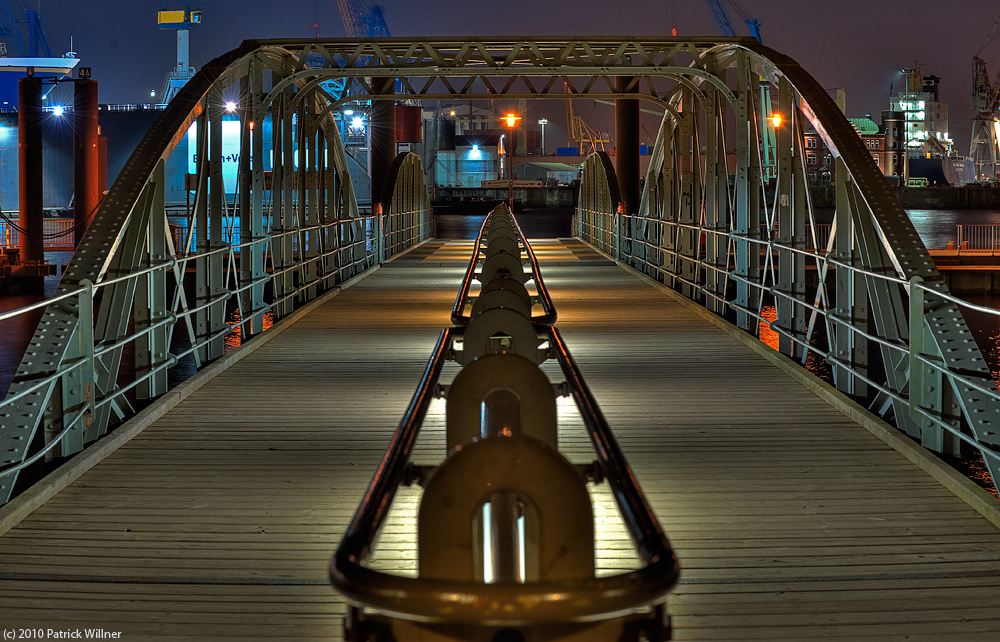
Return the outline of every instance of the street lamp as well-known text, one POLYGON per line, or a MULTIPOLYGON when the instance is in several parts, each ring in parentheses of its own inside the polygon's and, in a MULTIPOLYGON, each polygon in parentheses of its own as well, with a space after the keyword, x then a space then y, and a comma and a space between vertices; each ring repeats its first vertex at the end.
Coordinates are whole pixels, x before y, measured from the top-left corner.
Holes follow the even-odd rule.
POLYGON ((513 172, 513 150, 515 138, 514 130, 521 117, 514 113, 507 113, 502 119, 511 133, 507 150, 508 160, 509 192, 509 209, 512 216, 513 214, 514 193, 513 188, 514 183, 513 172))
POLYGON ((544 137, 545 125, 548 124, 548 120, 545 118, 541 118, 537 121, 541 128, 541 150, 543 157, 545 154, 545 139, 544 137))

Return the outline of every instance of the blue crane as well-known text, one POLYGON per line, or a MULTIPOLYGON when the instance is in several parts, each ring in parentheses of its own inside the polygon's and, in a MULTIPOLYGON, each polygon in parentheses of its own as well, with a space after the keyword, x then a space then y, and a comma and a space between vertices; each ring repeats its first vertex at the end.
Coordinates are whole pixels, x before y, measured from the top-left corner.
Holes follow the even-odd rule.
POLYGON ((38 13, 27 9, 24 12, 25 16, 24 20, 16 20, 9 4, 6 0, 0 0, 0 38, 4 38, 9 41, 15 57, 53 57, 39 17, 38 13), (27 45, 26 47, 23 31, 18 23, 27 24, 27 45))
MULTIPOLYGON (((719 28, 723 35, 730 37, 736 37, 736 33, 733 27, 729 16, 720 0, 706 0, 708 5, 719 28)), ((728 4, 738 13, 740 17, 750 29, 751 36, 762 42, 760 31, 761 23, 755 18, 749 15, 737 1, 733 0, 728 0, 728 4)))
MULTIPOLYGON (((760 121, 764 123, 763 132, 763 149, 762 172, 765 180, 776 177, 777 162, 776 151, 776 136, 773 122, 771 118, 773 114, 769 83, 762 80, 759 84, 760 94, 760 121)), ((737 37, 728 14, 720 0, 706 0, 716 22, 723 35, 730 37, 737 37)), ((729 5, 734 9, 749 28, 751 34, 758 42, 762 42, 760 32, 761 23, 755 18, 751 16, 734 0, 727 0, 729 5)))
POLYGON ((366 6, 361 0, 337 0, 343 22, 349 37, 360 38, 387 37, 391 35, 384 19, 384 8, 379 5, 366 6))

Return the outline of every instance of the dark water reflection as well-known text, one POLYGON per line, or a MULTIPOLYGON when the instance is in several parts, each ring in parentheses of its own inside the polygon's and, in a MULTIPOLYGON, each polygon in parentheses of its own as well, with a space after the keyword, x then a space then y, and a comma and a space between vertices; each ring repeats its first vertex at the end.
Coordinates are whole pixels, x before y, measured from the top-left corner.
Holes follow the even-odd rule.
MULTIPOLYGON (((539 210, 528 209, 515 213, 515 217, 526 238, 557 238, 572 236, 570 223, 573 212, 571 209, 557 210, 553 209, 539 210)), ((435 214, 433 218, 433 236, 443 239, 475 239, 489 211, 471 211, 467 214, 435 214)))

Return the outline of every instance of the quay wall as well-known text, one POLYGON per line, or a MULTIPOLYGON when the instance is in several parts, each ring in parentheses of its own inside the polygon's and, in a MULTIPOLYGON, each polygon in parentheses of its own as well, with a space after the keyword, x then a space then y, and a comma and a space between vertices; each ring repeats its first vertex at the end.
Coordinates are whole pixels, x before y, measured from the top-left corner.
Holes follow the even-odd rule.
MULTIPOLYGON (((945 210, 968 209, 1000 209, 1000 188, 971 185, 960 187, 895 187, 894 191, 905 209, 940 209, 945 210)), ((814 206, 821 208, 835 208, 835 187, 831 185, 817 185, 810 188, 814 206)))
MULTIPOLYGON (((529 208, 571 208, 576 204, 579 187, 574 185, 519 188, 514 188, 514 199, 529 208)), ((432 189, 432 200, 437 211, 439 204, 446 203, 454 213, 460 213, 464 204, 491 203, 507 200, 509 192, 507 188, 459 188, 432 189)))

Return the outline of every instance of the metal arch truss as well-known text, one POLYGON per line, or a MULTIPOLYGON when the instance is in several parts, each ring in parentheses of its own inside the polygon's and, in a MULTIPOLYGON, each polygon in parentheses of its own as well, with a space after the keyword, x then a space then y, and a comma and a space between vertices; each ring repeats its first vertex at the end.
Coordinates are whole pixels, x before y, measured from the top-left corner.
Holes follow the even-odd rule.
MULTIPOLYGON (((741 43, 755 40, 736 38, 712 40, 594 37, 571 40, 535 37, 514 37, 485 40, 426 38, 386 38, 364 41, 347 39, 279 41, 248 41, 244 46, 256 45, 263 50, 280 50, 294 54, 299 66, 291 70, 282 83, 308 81, 317 85, 336 82, 336 92, 341 101, 375 99, 385 94, 373 86, 372 77, 394 77, 399 82, 385 85, 396 99, 426 100, 444 98, 480 99, 511 98, 550 98, 564 100, 569 96, 599 99, 638 98, 666 104, 679 83, 695 88, 702 81, 717 83, 721 92, 727 87, 704 68, 704 52, 721 42, 741 43), (634 76, 633 85, 623 94, 615 84, 616 76, 634 76)), ((280 91, 283 84, 276 84, 271 92, 280 91)))
MULTIPOLYGON (((606 218, 620 258, 687 292, 720 313, 733 314, 742 328, 756 329, 764 296, 779 298, 776 321, 784 351, 802 357, 815 329, 825 327, 831 347, 826 355, 839 388, 857 395, 877 388, 880 411, 893 411, 900 426, 934 448, 957 436, 982 448, 996 480, 997 406, 995 388, 956 306, 898 202, 892 197, 865 149, 821 87, 793 61, 748 39, 534 38, 249 41, 207 64, 179 93, 148 132, 110 190, 44 314, 0 412, 0 502, 8 497, 16 472, 39 442, 69 454, 106 431, 110 417, 128 415, 128 393, 140 399, 163 394, 166 370, 180 357, 170 347, 175 328, 187 333, 198 364, 221 355, 222 337, 232 331, 225 317, 225 301, 235 298, 243 337, 258 331, 268 307, 275 316, 377 262, 391 239, 372 244, 367 237, 381 222, 359 216, 330 105, 373 92, 372 77, 396 77, 384 90, 358 99, 510 98, 621 98, 651 100, 665 107, 666 113, 644 188, 641 212, 606 218), (801 132, 807 120, 818 130, 838 160, 838 207, 832 240, 815 251, 817 230, 804 182, 801 132), (195 204, 183 243, 173 243, 165 211, 165 178, 170 152, 199 121, 195 204), (757 105, 761 78, 779 91, 779 109, 788 109, 790 128, 779 131, 778 190, 772 194, 760 182, 763 130, 757 105), (241 139, 254 153, 241 155, 238 186, 230 191, 223 181, 217 125, 225 118, 217 107, 230 91, 239 105, 241 139), (267 190, 261 135, 249 131, 269 114, 274 123, 272 149, 277 159, 267 190), (123 348, 134 341, 137 381, 119 385, 123 348), (887 375, 868 365, 868 345, 877 341, 887 375), (811 297, 805 277, 814 263, 822 277, 811 297), (620 75, 635 79, 623 94, 614 82, 620 75), (866 333, 868 314, 875 318, 878 337, 866 333), (177 287, 194 265, 192 287, 177 287), (906 290, 916 318, 907 323, 906 290), (726 155, 727 144, 737 145, 735 164, 726 155), (240 225, 241 242, 226 234, 240 225), (972 437, 959 428, 963 415, 972 437)), ((600 211, 617 214, 617 202, 600 211)))
MULTIPOLYGON (((189 352, 197 366, 223 355, 224 337, 238 328, 244 339, 262 330, 269 311, 275 318, 382 259, 382 250, 403 248, 427 233, 427 224, 411 225, 407 216, 361 217, 354 197, 344 149, 333 117, 336 104, 359 99, 542 97, 620 98, 615 76, 633 77, 627 96, 666 104, 682 87, 694 91, 700 82, 716 83, 721 93, 729 90, 705 68, 705 53, 716 40, 589 38, 418 39, 384 38, 369 40, 252 40, 206 64, 177 94, 141 142, 107 194, 39 324, 0 411, 0 503, 8 499, 19 470, 45 453, 69 455, 106 432, 110 423, 131 415, 133 402, 161 395, 168 387, 166 371, 189 352), (167 215, 167 176, 177 170, 170 157, 194 123, 198 165, 194 177, 194 204, 176 237, 167 215), (222 165, 221 128, 229 119, 238 122, 241 144, 237 179, 227 184, 222 165), (174 353, 174 335, 186 334, 191 347, 179 355, 174 353), (134 352, 135 376, 121 374, 130 354, 134 352), (229 301, 236 301, 237 326, 226 315, 229 301), (221 107, 227 99, 239 105, 234 115, 227 115, 221 107), (269 175, 264 166, 268 145, 275 161, 269 175), (383 227, 399 222, 407 226, 406 235, 383 227), (373 83, 373 78, 397 77, 397 83, 373 83), (272 123, 271 136, 265 142, 265 118, 272 123)), ((407 161, 401 179, 415 167, 407 161)))
POLYGON ((390 227, 379 229, 380 219, 359 212, 338 127, 329 112, 329 97, 318 85, 304 90, 305 78, 283 84, 281 80, 302 67, 295 54, 277 47, 245 45, 207 64, 178 94, 147 133, 109 191, 43 314, 0 410, 0 505, 8 500, 20 470, 42 457, 71 454, 106 433, 111 424, 133 415, 136 404, 168 392, 168 371, 186 357, 195 369, 224 355, 229 334, 247 340, 296 308, 386 259, 385 250, 398 252, 429 236, 430 216, 422 166, 414 155, 399 159, 392 196, 382 216, 390 227), (187 159, 170 158, 186 136, 195 153, 196 171, 186 179, 185 191, 194 194, 190 207, 169 211, 166 197, 168 172, 187 172, 187 159), (233 163, 233 150, 223 148, 223 128, 236 127, 239 141, 235 171, 225 175, 224 163, 233 163), (236 103, 231 114, 223 107, 227 100, 236 103))
MULTIPOLYGON (((614 239, 607 252, 757 335, 762 321, 777 332, 779 351, 802 362, 818 357, 829 365, 837 389, 871 403, 871 407, 930 450, 956 454, 962 441, 981 451, 996 485, 1000 471, 1000 395, 960 310, 960 300, 952 297, 908 217, 860 139, 824 89, 792 59, 758 44, 743 42, 712 47, 700 57, 704 68, 729 85, 728 93, 699 75, 697 89, 685 86, 671 97, 650 161, 638 213, 617 214, 620 203, 587 180, 615 180, 612 172, 585 172, 577 217, 579 233, 599 247, 614 239), (811 124, 835 156, 836 208, 832 224, 819 223, 809 193, 804 132, 811 124), (785 123, 777 128, 776 180, 761 180, 769 124, 761 121, 760 95, 771 95, 785 123), (589 220, 604 220, 606 228, 593 232, 589 220), (773 316, 763 310, 773 304, 773 316), (589 197, 601 193, 606 201, 589 197)), ((601 165, 593 158, 586 167, 601 165)))

